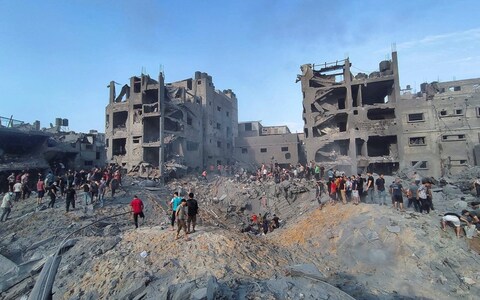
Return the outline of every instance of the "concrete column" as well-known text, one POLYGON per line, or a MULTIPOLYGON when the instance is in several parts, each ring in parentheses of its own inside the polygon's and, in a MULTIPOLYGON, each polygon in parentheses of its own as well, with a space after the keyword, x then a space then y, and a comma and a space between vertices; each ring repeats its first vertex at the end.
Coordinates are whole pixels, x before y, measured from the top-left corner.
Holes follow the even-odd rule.
POLYGON ((362 102, 363 102, 362 96, 362 92, 363 84, 360 84, 359 87, 357 95, 357 105, 358 107, 362 107, 363 106, 362 102))
POLYGON ((392 53, 392 67, 394 78, 394 92, 389 100, 390 101, 393 103, 400 99, 400 92, 399 77, 399 73, 397 56, 397 52, 395 51, 393 52, 392 53))
POLYGON ((345 61, 344 74, 344 80, 346 88, 345 108, 348 109, 352 108, 353 104, 352 92, 351 85, 351 79, 350 64, 349 59, 348 57, 345 61))
POLYGON ((116 97, 115 90, 115 82, 113 81, 111 81, 109 85, 110 92, 109 99, 109 103, 114 103, 116 97))
POLYGON ((351 173, 349 174, 357 174, 357 155, 356 148, 354 131, 349 131, 351 132, 350 136, 349 145, 349 151, 348 153, 351 160, 352 161, 351 166, 351 173))

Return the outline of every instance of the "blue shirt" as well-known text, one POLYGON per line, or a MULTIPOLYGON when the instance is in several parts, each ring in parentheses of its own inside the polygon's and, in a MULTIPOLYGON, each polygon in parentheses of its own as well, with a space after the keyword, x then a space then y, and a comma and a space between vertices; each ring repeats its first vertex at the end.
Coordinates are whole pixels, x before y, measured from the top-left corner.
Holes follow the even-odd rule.
POLYGON ((177 196, 177 197, 172 198, 171 203, 172 203, 172 207, 173 211, 176 211, 178 206, 181 202, 182 198, 177 196))

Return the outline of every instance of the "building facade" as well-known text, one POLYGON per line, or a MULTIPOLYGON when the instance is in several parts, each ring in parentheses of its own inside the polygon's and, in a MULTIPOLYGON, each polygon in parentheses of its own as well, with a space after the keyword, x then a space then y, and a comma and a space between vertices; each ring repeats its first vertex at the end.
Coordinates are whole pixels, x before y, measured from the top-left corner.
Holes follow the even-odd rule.
POLYGON ((292 134, 287 126, 264 126, 257 120, 252 122, 243 122, 238 124, 238 136, 235 141, 235 159, 241 163, 253 168, 264 163, 266 164, 277 163, 280 165, 298 164, 299 160, 299 139, 298 134, 292 134))
POLYGON ((470 165, 478 165, 478 159, 474 154, 479 147, 480 79, 475 79, 438 83, 422 84, 420 93, 412 94, 409 90, 400 91, 397 53, 393 51, 391 60, 380 61, 378 70, 369 74, 359 73, 353 76, 349 59, 320 65, 305 64, 301 66, 302 74, 297 76, 297 81, 301 81, 303 98, 304 143, 307 159, 353 174, 367 170, 375 172, 389 174, 404 168, 417 169, 422 175, 437 176, 459 173, 470 165))
POLYGON ((165 84, 162 73, 157 81, 146 75, 130 78, 130 85, 124 85, 117 97, 114 81, 109 84, 110 92, 109 103, 106 108, 106 137, 107 159, 117 163, 128 169, 144 161, 158 167, 162 159, 160 138, 163 131, 164 150, 164 161, 174 161, 195 169, 204 168, 211 165, 232 163, 234 137, 237 133, 238 115, 238 106, 235 94, 230 90, 220 91, 216 90, 211 77, 206 73, 196 72, 194 77, 184 80, 165 84), (161 115, 163 109, 163 125, 161 115))

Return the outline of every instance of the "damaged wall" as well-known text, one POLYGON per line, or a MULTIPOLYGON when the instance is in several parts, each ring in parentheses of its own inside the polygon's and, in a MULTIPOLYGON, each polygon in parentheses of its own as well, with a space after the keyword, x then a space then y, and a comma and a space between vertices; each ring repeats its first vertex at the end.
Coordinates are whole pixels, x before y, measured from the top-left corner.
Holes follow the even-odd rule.
POLYGON ((146 75, 130 78, 130 86, 123 87, 120 95, 116 97, 114 81, 110 85, 110 101, 106 108, 107 155, 109 160, 114 161, 129 169, 141 162, 147 162, 157 167, 160 160, 160 119, 161 109, 159 102, 159 86, 164 92, 160 94, 164 99, 164 134, 165 152, 164 160, 169 161, 175 161, 193 168, 204 168, 210 164, 229 163, 233 153, 233 139, 236 134, 237 126, 237 100, 235 94, 230 90, 222 92, 215 90, 211 76, 205 73, 196 72, 194 78, 166 84, 163 83, 163 74, 160 83, 146 75), (124 151, 119 151, 118 144, 125 141, 124 151), (112 147, 108 146, 110 140, 112 147))
POLYGON ((305 146, 307 154, 307 160, 321 163, 327 167, 336 167, 348 168, 347 172, 354 174, 367 168, 382 169, 381 164, 395 164, 398 169, 401 157, 396 139, 399 128, 396 121, 396 104, 400 96, 398 73, 397 54, 393 51, 391 60, 379 62, 379 70, 368 74, 359 73, 355 76, 350 72, 351 64, 349 59, 318 65, 307 64, 301 66, 302 74, 297 76, 297 81, 301 81, 303 96, 303 111, 305 146), (376 144, 381 143, 381 147, 376 144))

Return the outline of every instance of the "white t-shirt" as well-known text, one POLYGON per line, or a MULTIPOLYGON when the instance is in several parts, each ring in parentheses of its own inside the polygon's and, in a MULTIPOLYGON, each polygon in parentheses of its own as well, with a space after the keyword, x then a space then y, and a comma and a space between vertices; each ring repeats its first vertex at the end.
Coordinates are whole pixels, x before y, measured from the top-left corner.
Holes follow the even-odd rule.
POLYGON ((18 182, 16 184, 15 183, 13 187, 14 191, 15 192, 21 192, 22 190, 22 184, 18 182))

